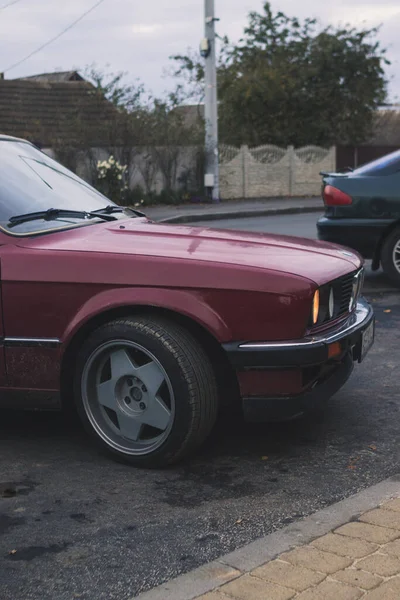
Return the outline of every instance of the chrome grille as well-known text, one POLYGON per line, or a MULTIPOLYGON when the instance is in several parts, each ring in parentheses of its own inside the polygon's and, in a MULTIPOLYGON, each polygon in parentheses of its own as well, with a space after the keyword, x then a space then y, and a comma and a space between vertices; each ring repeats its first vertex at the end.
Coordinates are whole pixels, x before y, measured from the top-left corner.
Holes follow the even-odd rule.
POLYGON ((336 318, 348 312, 352 295, 353 289, 354 280, 358 272, 354 272, 333 282, 334 291, 335 299, 335 313, 336 318))

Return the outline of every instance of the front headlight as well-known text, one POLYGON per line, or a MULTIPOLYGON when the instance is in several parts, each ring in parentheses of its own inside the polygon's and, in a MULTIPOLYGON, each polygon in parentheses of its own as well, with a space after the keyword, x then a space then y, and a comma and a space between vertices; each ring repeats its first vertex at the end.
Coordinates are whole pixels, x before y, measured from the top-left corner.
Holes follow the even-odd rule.
POLYGON ((312 300, 312 304, 308 323, 310 327, 325 325, 331 321, 352 312, 355 308, 362 292, 365 272, 361 268, 358 272, 349 274, 322 286, 315 291, 312 300))
POLYGON ((349 304, 349 313, 354 309, 361 294, 363 286, 365 273, 364 269, 360 269, 360 270, 354 278, 353 282, 351 298, 349 304))
POLYGON ((333 318, 335 310, 335 299, 333 287, 327 285, 320 288, 314 293, 311 314, 310 321, 312 326, 319 325, 325 322, 325 321, 333 318))
POLYGON ((317 324, 319 316, 320 304, 320 294, 319 290, 316 290, 313 300, 313 308, 312 313, 313 325, 317 324))
POLYGON ((328 311, 329 319, 332 319, 334 315, 335 306, 335 302, 334 291, 332 287, 330 289, 328 305, 328 311))

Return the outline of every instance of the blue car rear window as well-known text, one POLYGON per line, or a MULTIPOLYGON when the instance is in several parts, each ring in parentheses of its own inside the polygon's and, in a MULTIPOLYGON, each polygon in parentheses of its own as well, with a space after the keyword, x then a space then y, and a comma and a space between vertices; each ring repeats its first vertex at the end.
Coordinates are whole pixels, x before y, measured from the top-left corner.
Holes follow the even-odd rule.
POLYGON ((374 161, 368 163, 354 170, 352 174, 357 176, 360 175, 373 176, 386 175, 390 175, 400 171, 400 150, 384 156, 374 161))

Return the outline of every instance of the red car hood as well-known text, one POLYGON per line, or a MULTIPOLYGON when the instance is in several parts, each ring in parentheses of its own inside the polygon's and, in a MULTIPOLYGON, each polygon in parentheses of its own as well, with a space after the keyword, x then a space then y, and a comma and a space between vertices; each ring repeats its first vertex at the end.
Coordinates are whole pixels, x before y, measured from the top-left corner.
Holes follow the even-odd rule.
POLYGON ((24 239, 24 246, 45 250, 72 251, 129 254, 135 256, 148 256, 166 259, 220 263, 294 274, 311 280, 320 285, 361 267, 362 261, 357 253, 327 243, 306 239, 266 234, 152 223, 143 218, 131 219, 76 228, 72 230, 57 232, 36 238, 24 239))

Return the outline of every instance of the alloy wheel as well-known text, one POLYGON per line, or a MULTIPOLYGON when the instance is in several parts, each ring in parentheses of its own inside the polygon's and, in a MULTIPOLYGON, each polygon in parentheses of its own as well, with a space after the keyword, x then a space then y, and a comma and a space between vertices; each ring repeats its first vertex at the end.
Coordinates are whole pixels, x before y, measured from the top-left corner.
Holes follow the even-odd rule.
POLYGON ((175 400, 170 379, 161 364, 151 352, 139 344, 124 340, 116 340, 104 344, 95 350, 86 363, 82 376, 82 399, 87 416, 98 435, 112 448, 120 452, 131 455, 144 455, 153 452, 165 442, 172 428, 175 412, 175 400))

